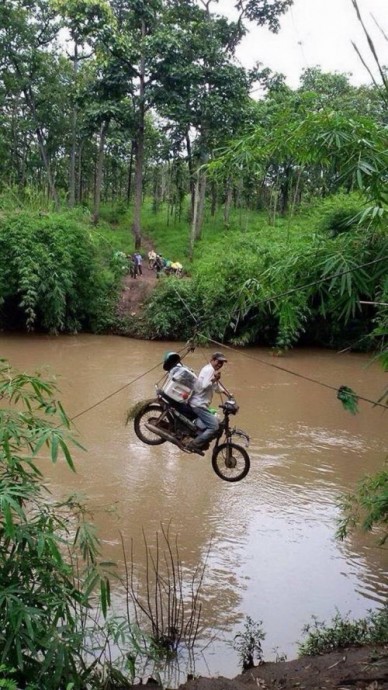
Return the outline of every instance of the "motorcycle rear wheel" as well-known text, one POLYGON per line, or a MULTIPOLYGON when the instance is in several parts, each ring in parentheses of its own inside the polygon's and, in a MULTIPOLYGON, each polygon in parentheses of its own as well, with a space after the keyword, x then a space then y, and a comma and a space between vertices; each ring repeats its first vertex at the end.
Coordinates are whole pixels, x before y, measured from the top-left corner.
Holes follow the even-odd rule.
POLYGON ((163 411, 162 406, 156 402, 154 403, 149 403, 137 413, 134 419, 134 429, 137 436, 142 442, 148 445, 159 445, 165 443, 166 439, 160 437, 145 427, 145 424, 150 423, 155 426, 158 426, 158 421, 163 411))
POLYGON ((246 450, 242 447, 234 443, 224 443, 214 449, 212 457, 212 465, 213 469, 218 476, 225 481, 232 482, 236 482, 241 480, 248 474, 250 467, 250 459, 246 450))

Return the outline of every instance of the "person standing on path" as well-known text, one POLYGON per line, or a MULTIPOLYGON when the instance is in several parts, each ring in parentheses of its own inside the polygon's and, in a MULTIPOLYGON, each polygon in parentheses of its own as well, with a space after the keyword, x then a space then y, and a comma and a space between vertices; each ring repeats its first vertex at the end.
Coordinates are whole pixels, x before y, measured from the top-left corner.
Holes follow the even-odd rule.
POLYGON ((217 416, 209 411, 213 396, 214 391, 222 392, 218 382, 221 377, 221 369, 223 365, 227 360, 223 353, 219 352, 214 352, 211 357, 210 362, 201 369, 194 387, 194 392, 189 400, 189 404, 197 416, 207 428, 188 444, 187 449, 195 451, 205 449, 209 446, 209 442, 216 437, 219 427, 219 422, 217 416))
POLYGON ((157 277, 158 279, 161 271, 162 271, 163 267, 163 258, 161 255, 157 255, 155 261, 155 266, 157 277))
POLYGON ((148 253, 148 265, 149 269, 153 269, 155 265, 155 261, 157 256, 155 251, 152 248, 148 253))
POLYGON ((141 276, 142 274, 142 258, 141 254, 137 251, 134 255, 135 265, 136 263, 137 274, 141 276))
POLYGON ((137 273, 137 267, 133 255, 128 254, 127 256, 129 268, 129 273, 132 278, 136 279, 137 273))

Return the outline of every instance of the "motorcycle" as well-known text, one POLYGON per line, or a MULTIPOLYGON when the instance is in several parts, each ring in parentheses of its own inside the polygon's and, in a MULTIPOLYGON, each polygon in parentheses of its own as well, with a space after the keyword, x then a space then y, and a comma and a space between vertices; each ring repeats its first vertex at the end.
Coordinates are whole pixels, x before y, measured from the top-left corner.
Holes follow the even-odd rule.
MULTIPOLYGON (((155 399, 148 402, 139 410, 134 419, 134 429, 137 436, 141 441, 149 445, 157 445, 169 442, 177 446, 184 452, 192 452, 202 455, 206 454, 200 450, 191 450, 185 446, 201 431, 202 424, 188 404, 175 401, 162 390, 157 387, 155 399)), ((222 479, 229 482, 236 482, 241 480, 248 474, 250 467, 250 458, 244 447, 234 442, 235 436, 248 447, 250 438, 242 429, 230 426, 230 417, 237 414, 239 407, 231 394, 225 389, 228 398, 219 406, 223 413, 223 418, 220 423, 212 453, 212 467, 216 474, 222 479)))

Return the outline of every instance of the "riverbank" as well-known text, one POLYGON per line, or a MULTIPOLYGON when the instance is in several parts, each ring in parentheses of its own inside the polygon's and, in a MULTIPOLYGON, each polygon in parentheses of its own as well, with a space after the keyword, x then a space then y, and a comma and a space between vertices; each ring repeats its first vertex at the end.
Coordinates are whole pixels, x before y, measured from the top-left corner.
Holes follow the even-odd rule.
POLYGON ((371 646, 348 648, 318 656, 305 656, 295 660, 287 661, 264 663, 231 680, 223 677, 213 678, 206 678, 202 677, 191 680, 180 686, 180 690, 258 690, 274 689, 285 690, 296 688, 307 690, 313 690, 335 688, 354 688, 372 690, 382 690, 388 688, 388 645, 378 646, 371 646))

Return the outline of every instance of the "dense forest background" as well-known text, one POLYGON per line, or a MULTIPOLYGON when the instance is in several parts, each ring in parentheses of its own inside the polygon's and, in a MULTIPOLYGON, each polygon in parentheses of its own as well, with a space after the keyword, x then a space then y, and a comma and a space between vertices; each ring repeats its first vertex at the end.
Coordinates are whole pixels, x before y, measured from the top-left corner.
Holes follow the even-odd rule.
MULTIPOLYGON (((273 73, 262 64, 248 71, 234 57, 249 23, 279 30, 279 17, 292 5, 292 0, 240 0, 234 22, 221 15, 214 0, 137 0, 6 0, 0 7, 0 211, 0 319, 2 327, 59 331, 93 330, 123 332, 142 337, 183 338, 197 332, 222 341, 271 345, 281 350, 299 343, 384 350, 387 313, 387 116, 388 80, 370 35, 366 34, 371 54, 363 56, 355 45, 355 59, 363 59, 371 84, 355 88, 346 74, 324 74, 318 66, 304 71, 298 89, 289 89, 283 75, 273 73), (115 310, 123 269, 114 253, 150 245, 163 254, 184 264, 187 279, 164 278, 151 296, 140 319, 118 317, 115 310)), ((355 0, 353 9, 364 26, 355 0)))
MULTIPOLYGON (((279 354, 297 344, 376 351, 388 369, 388 254, 387 206, 388 194, 388 76, 369 34, 367 57, 355 45, 355 59, 362 59, 371 83, 355 88, 345 74, 325 74, 318 66, 304 71, 298 89, 290 89, 282 75, 273 73, 263 64, 247 71, 234 57, 249 24, 279 30, 279 19, 293 0, 237 0, 235 22, 218 13, 217 0, 0 0, 0 328, 54 333, 83 331, 120 333, 145 338, 185 339, 194 336, 243 345, 267 345, 279 354), (117 309, 123 278, 123 254, 151 247, 184 265, 184 278, 161 276, 138 317, 122 314, 117 309)), ((132 687, 138 657, 166 658, 170 651, 165 636, 141 636, 129 619, 109 619, 111 563, 101 561, 100 547, 87 511, 73 496, 57 505, 48 493, 37 461, 43 450, 55 463, 61 454, 72 469, 70 424, 52 383, 14 371, 0 359, 0 443, 2 520, 0 530, 0 687, 51 690, 132 687), (120 669, 112 661, 112 649, 123 648, 120 669), (93 617, 98 591, 102 616, 93 617)), ((346 502, 342 536, 359 521, 367 529, 387 524, 387 474, 385 467, 346 502)), ((386 643, 386 609, 377 638, 386 643)), ((350 0, 362 26, 357 0, 350 0)), ((346 628, 337 618, 337 630, 346 628)))

